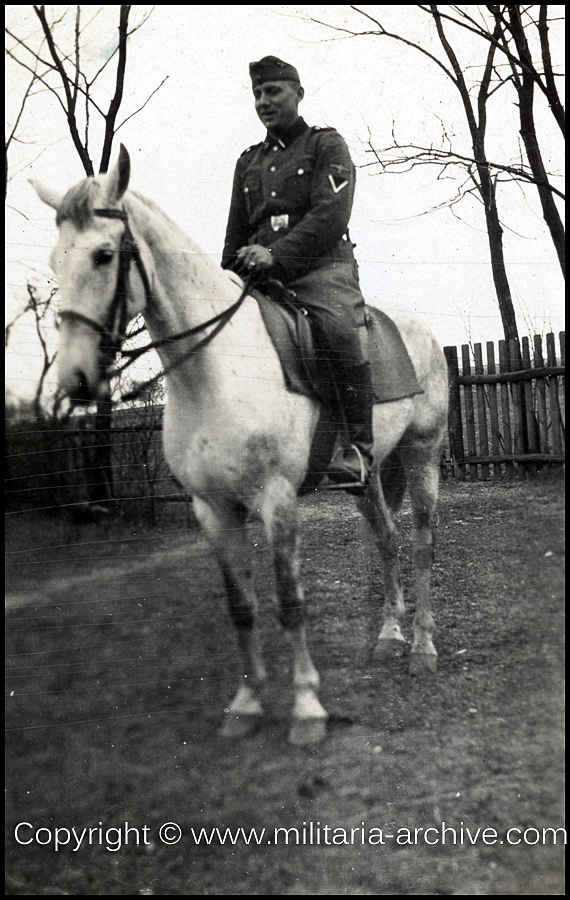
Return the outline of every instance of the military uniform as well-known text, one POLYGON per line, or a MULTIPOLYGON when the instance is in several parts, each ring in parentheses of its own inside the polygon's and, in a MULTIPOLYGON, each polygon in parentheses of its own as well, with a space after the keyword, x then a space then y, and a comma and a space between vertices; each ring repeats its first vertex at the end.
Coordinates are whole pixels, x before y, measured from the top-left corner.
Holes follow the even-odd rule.
POLYGON ((268 134, 265 141, 247 149, 240 157, 236 167, 222 265, 232 269, 237 249, 248 244, 259 244, 270 249, 275 262, 270 274, 294 290, 300 303, 307 308, 331 351, 349 365, 359 364, 366 359, 360 330, 364 327, 364 302, 358 284, 356 264, 347 231, 354 196, 355 169, 343 138, 332 128, 309 127, 300 117, 285 137, 275 139, 268 134))
MULTIPOLYGON (((348 471, 355 469, 363 478, 371 459, 372 435, 372 395, 368 362, 364 302, 358 282, 357 266, 348 234, 348 228, 355 188, 355 169, 344 139, 334 128, 310 127, 298 116, 286 133, 276 136, 268 132, 264 141, 247 149, 239 158, 236 166, 222 262, 223 267, 241 269, 235 254, 246 245, 260 245, 270 250, 274 261, 270 274, 295 292, 298 302, 308 310, 319 340, 332 360, 352 448, 357 447, 358 464, 349 466, 348 471)), ((298 81, 297 70, 273 56, 250 65, 253 86, 280 79, 298 81)))

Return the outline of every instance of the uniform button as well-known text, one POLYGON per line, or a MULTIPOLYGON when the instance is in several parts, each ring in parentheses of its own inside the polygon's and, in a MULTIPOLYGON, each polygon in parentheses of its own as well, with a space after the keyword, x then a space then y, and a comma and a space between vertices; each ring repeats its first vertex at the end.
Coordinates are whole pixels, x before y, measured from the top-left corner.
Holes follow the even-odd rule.
POLYGON ((276 192, 275 191, 271 191, 271 196, 274 197, 276 196, 276 192))
POLYGON ((275 166, 271 166, 270 169, 271 172, 275 172, 276 171, 276 167, 275 166))
POLYGON ((304 174, 304 170, 303 168, 299 168, 297 174, 300 175, 304 174))
POLYGON ((274 147, 272 148, 274 152, 278 151, 278 149, 279 149, 277 145, 274 145, 276 146, 272 146, 274 147))
POLYGON ((248 186, 244 187, 244 193, 248 193, 249 192, 249 188, 247 187, 248 186))

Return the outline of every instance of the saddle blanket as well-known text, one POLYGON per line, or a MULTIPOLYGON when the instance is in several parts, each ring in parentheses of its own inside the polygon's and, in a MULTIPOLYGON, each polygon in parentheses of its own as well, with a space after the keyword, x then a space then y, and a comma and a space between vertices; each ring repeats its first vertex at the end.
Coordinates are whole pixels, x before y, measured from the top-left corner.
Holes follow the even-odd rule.
MULTIPOLYGON (((319 352, 315 345, 307 313, 292 304, 279 303, 268 299, 258 291, 254 291, 265 325, 279 356, 289 391, 333 403, 333 392, 331 388, 331 373, 327 371, 325 354, 319 359, 319 352)), ((396 324, 383 312, 373 307, 366 306, 366 315, 373 388, 375 402, 380 403, 396 401, 422 393, 413 365, 396 324)))

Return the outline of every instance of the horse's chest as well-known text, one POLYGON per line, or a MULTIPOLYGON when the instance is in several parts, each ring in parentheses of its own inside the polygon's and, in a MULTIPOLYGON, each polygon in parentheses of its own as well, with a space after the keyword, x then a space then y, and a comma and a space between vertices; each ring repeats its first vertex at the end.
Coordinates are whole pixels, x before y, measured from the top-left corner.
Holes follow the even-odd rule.
POLYGON ((174 417, 166 420, 163 440, 166 459, 174 475, 190 491, 198 492, 223 487, 239 493, 242 488, 250 489, 264 479, 268 474, 279 469, 282 463, 283 444, 277 434, 251 427, 235 427, 237 423, 232 423, 220 417, 217 423, 210 421, 207 426, 187 423, 174 417))
POLYGON ((223 489, 239 494, 256 490, 266 481, 268 476, 284 469, 293 470, 304 464, 304 460, 292 458, 300 454, 303 444, 292 440, 292 428, 266 427, 252 418, 244 418, 236 414, 211 416, 191 421, 168 411, 165 417, 163 440, 166 459, 173 474, 189 491, 198 492, 223 489))

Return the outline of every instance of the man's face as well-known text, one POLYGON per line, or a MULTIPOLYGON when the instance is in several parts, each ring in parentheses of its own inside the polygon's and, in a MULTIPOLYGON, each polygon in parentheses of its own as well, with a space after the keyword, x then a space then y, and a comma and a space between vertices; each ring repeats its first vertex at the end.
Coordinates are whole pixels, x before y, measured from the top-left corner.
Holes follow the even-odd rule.
POLYGON ((285 134, 298 118, 298 105, 303 96, 303 88, 295 82, 280 81, 267 81, 253 89, 256 111, 260 119, 269 131, 275 134, 285 134))

